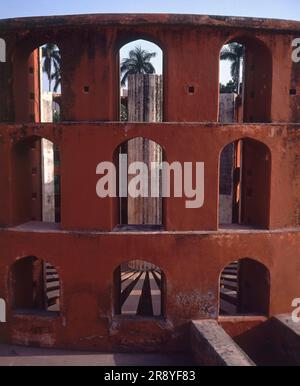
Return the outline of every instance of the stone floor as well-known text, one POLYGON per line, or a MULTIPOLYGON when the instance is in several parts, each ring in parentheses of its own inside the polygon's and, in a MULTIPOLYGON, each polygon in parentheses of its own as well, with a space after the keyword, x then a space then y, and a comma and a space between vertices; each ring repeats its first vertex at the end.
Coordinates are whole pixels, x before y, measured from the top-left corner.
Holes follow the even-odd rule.
POLYGON ((0 344, 0 366, 181 366, 194 365, 190 355, 182 354, 133 354, 123 353, 115 354, 101 353, 83 352, 34 348, 28 348, 16 346, 0 344))

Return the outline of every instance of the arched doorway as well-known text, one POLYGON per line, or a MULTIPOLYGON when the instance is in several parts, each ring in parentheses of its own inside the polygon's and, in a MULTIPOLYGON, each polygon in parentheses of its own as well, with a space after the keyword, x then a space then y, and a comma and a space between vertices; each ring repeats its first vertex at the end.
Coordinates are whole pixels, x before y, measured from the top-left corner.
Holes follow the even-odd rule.
POLYGON ((163 220, 162 176, 161 167, 164 157, 164 153, 162 147, 157 143, 144 137, 138 137, 130 140, 119 146, 115 153, 115 161, 118 171, 125 170, 125 176, 120 182, 120 175, 116 178, 119 182, 118 197, 118 216, 117 223, 122 226, 126 225, 133 226, 163 226, 163 220), (126 197, 122 196, 125 191, 126 197), (120 169, 120 161, 122 165, 120 169))
POLYGON ((233 142, 224 147, 220 156, 219 205, 219 226, 243 225, 261 228, 269 228, 270 189, 271 169, 271 153, 268 147, 263 143, 253 139, 248 138, 244 138, 233 142))
POLYGON ((221 123, 240 122, 271 122, 271 116, 272 76, 272 54, 268 47, 259 39, 247 37, 237 37, 223 45, 220 56, 221 60, 220 69, 220 110, 219 119, 221 123))
POLYGON ((41 138, 36 136, 32 136, 17 142, 13 147, 12 156, 14 178, 13 180, 14 214, 13 223, 18 224, 33 221, 52 223, 59 223, 61 218, 60 213, 61 206, 60 181, 60 154, 58 148, 52 142, 45 138, 41 138))
POLYGON ((120 121, 143 122, 159 122, 163 120, 163 52, 159 46, 147 40, 140 39, 129 42, 120 48, 119 55, 120 61, 119 65, 120 71, 120 121))
POLYGON ((267 316, 269 314, 270 288, 270 274, 266 266, 259 262, 250 258, 246 258, 231 263, 223 270, 220 279, 220 309, 219 314, 222 315, 232 316, 237 315, 263 315, 267 316))
POLYGON ((56 268, 50 264, 34 256, 29 256, 16 261, 11 268, 12 306, 14 310, 22 312, 60 312, 60 279, 56 268))

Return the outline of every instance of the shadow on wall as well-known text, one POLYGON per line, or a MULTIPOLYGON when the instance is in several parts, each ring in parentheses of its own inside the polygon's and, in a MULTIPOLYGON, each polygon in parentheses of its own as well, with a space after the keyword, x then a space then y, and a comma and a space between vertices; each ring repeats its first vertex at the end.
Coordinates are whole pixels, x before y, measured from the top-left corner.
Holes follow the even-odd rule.
POLYGON ((17 312, 31 313, 50 312, 60 313, 60 279, 56 268, 50 264, 38 258, 31 256, 16 261, 11 268, 12 307, 17 312))
POLYGON ((232 143, 226 146, 221 153, 220 160, 219 202, 219 223, 221 227, 226 226, 232 227, 234 224, 254 227, 268 230, 269 224, 270 181, 271 179, 271 151, 266 145, 256 140, 248 138, 243 138, 232 143))

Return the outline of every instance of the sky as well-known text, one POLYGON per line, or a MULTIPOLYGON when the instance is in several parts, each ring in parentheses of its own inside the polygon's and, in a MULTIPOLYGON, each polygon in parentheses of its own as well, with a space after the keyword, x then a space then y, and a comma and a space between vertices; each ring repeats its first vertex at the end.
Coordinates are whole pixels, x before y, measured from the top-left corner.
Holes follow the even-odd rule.
POLYGON ((121 13, 125 12, 134 13, 187 13, 236 16, 241 16, 262 17, 300 20, 300 4, 299 0, 201 0, 139 0, 112 0, 110 1, 102 0, 10 0, 0 0, 0 18, 8 18, 26 16, 59 15, 68 14, 97 13, 121 13))
MULTIPOLYGON (((0 0, 0 19, 19 17, 32 16, 62 15, 69 14, 106 13, 174 13, 240 16, 275 18, 295 20, 300 20, 300 0, 189 0, 125 0, 56 0, 0 0)), ((156 51, 158 54, 153 62, 158 74, 162 73, 162 53, 157 47, 150 43, 144 43, 138 42, 137 44, 150 51, 156 51)), ((224 84, 230 79, 228 63, 222 63, 221 68, 221 80, 224 84)), ((121 58, 127 57, 128 53, 136 44, 136 43, 124 47, 121 53, 121 58)))

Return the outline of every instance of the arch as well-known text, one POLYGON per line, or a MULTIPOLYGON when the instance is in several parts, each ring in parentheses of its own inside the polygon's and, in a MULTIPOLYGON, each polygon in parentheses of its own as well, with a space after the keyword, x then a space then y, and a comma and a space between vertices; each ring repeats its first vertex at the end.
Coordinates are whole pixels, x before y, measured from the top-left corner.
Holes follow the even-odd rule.
POLYGON ((47 312, 60 313, 60 304, 61 284, 59 275, 57 269, 51 264, 41 259, 34 256, 29 256, 16 260, 11 267, 11 291, 12 307, 15 311, 24 312, 47 312))
POLYGON ((14 86, 15 121, 20 122, 51 122, 61 120, 60 115, 60 106, 57 102, 61 95, 61 85, 56 93, 54 89, 55 79, 59 79, 60 85, 62 77, 62 61, 61 52, 57 43, 44 41, 47 39, 41 39, 33 38, 34 40, 26 39, 19 43, 14 53, 14 86), (52 45, 55 49, 56 55, 59 59, 59 66, 53 67, 50 76, 51 79, 57 73, 57 77, 51 80, 52 84, 50 88, 45 86, 46 77, 44 71, 42 70, 44 61, 43 56, 43 51, 46 45, 52 45), (58 110, 54 111, 55 105, 58 110))
POLYGON ((159 317, 164 316, 165 310, 165 292, 166 282, 164 273, 159 267, 149 262, 137 259, 122 263, 114 272, 114 312, 116 315, 120 315, 132 317, 159 317))
POLYGON ((269 47, 267 45, 262 39, 258 37, 253 35, 254 34, 249 35, 241 33, 237 32, 239 33, 235 33, 230 36, 226 38, 222 44, 221 48, 225 45, 232 42, 238 42, 242 44, 245 44, 250 43, 260 45, 262 46, 271 53, 271 51, 269 47))
POLYGON ((231 226, 235 224, 263 228, 269 228, 270 191, 271 187, 271 174, 272 158, 271 151, 267 145, 262 142, 252 138, 246 137, 236 140, 226 145, 222 150, 220 154, 219 167, 219 226, 231 226))
POLYGON ((120 50, 121 48, 130 43, 139 40, 143 40, 151 43, 158 46, 164 52, 166 48, 164 44, 161 40, 154 36, 148 33, 144 32, 141 32, 135 31, 134 32, 130 32, 130 33, 125 35, 124 33, 120 36, 119 36, 117 41, 115 45, 115 53, 117 54, 120 50))
POLYGON ((13 224, 16 225, 32 221, 46 222, 51 223, 60 223, 60 204, 61 200, 60 185, 60 154, 59 147, 47 138, 33 135, 19 140, 12 148, 12 171, 13 175, 12 184, 13 210, 13 224))
POLYGON ((235 316, 236 315, 260 315, 269 316, 270 290, 270 273, 268 268, 260 261, 250 258, 242 258, 242 259, 234 261, 227 265, 222 271, 220 275, 219 313, 219 315, 235 316))
POLYGON ((273 59, 271 50, 263 41, 256 37, 236 34, 226 40, 222 48, 231 43, 237 43, 243 50, 240 66, 240 72, 241 72, 239 85, 234 87, 235 96, 231 87, 221 88, 220 99, 220 107, 219 120, 224 123, 237 122, 271 122, 272 77, 273 67, 273 59), (223 94, 232 94, 230 97, 223 94), (230 107, 233 103, 234 108, 230 107))
POLYGON ((121 121, 142 122, 158 122, 163 121, 163 92, 164 94, 163 82, 164 52, 160 44, 156 44, 155 39, 145 39, 145 35, 130 34, 121 38, 116 46, 119 49, 117 54, 119 66, 117 71, 118 77, 118 94, 119 118, 121 121), (122 73, 122 64, 125 58, 129 57, 131 51, 139 47, 143 50, 156 53, 157 59, 151 57, 149 67, 152 63, 155 72, 142 71, 138 73, 129 71, 129 75, 126 79, 126 83, 119 82, 124 79, 126 71, 122 73))
POLYGON ((121 146, 122 147, 128 143, 129 141, 141 138, 147 141, 151 141, 156 143, 162 150, 165 155, 166 151, 165 145, 162 145, 161 142, 158 142, 157 139, 149 135, 145 136, 146 135, 134 135, 130 137, 130 135, 128 135, 126 140, 123 141, 119 143, 118 144, 115 148, 113 152, 114 155, 118 150, 121 146))
POLYGON ((114 160, 117 171, 117 180, 119 183, 116 204, 116 216, 115 223, 124 226, 163 226, 163 210, 164 202, 162 196, 162 178, 160 170, 160 166, 165 158, 165 153, 163 148, 156 142, 145 137, 134 137, 120 144, 114 152, 114 160), (133 175, 129 174, 129 167, 134 163, 142 163, 146 168, 147 175, 142 174, 144 184, 143 186, 135 184, 133 175), (141 192, 139 197, 133 197, 130 193, 129 188, 137 189, 141 192), (153 162, 157 163, 157 169, 150 168, 153 162), (143 187, 147 196, 144 196, 142 191, 143 187), (120 182, 123 184, 121 189, 120 182), (122 178, 120 181, 120 172, 122 178), (123 179, 126 174, 127 178, 123 179))
POLYGON ((266 148, 266 150, 270 152, 271 154, 271 150, 268 144, 262 140, 260 139, 255 138, 251 136, 237 136, 235 139, 230 142, 225 144, 221 149, 219 153, 220 156, 222 152, 229 144, 242 140, 247 140, 255 142, 259 144, 260 144, 266 148))

